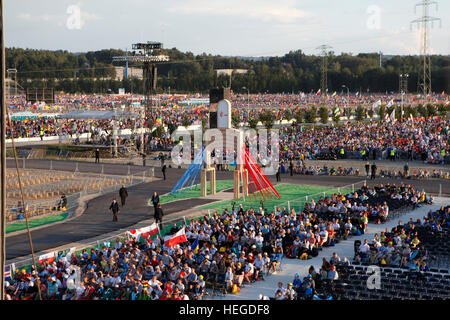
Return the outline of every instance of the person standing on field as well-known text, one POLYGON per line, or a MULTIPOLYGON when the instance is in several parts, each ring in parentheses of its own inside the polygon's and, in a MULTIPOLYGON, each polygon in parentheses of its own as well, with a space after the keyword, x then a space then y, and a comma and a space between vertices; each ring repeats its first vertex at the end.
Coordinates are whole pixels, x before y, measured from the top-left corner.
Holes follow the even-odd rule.
POLYGON ((111 204, 109 209, 112 211, 113 215, 113 222, 117 222, 118 221, 117 214, 118 214, 120 210, 119 209, 119 205, 115 198, 114 198, 112 203, 111 204))
POLYGON ((122 207, 125 205, 126 199, 128 197, 128 193, 127 190, 123 184, 119 191, 119 194, 121 199, 122 207))

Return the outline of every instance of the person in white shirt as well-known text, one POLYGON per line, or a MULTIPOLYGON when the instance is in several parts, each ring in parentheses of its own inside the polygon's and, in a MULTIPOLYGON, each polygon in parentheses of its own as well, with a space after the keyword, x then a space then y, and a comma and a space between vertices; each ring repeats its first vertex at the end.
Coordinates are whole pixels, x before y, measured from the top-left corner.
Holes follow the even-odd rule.
POLYGON ((359 252, 363 254, 367 254, 370 250, 370 247, 368 243, 368 240, 366 239, 363 244, 361 244, 358 250, 359 252))
POLYGON ((336 280, 339 278, 338 272, 336 270, 336 266, 333 266, 331 270, 329 271, 328 271, 327 275, 327 279, 331 281, 336 280))
POLYGON ((325 244, 328 240, 328 233, 326 229, 322 229, 324 230, 320 231, 319 236, 320 234, 321 240, 322 242, 320 243, 325 244))

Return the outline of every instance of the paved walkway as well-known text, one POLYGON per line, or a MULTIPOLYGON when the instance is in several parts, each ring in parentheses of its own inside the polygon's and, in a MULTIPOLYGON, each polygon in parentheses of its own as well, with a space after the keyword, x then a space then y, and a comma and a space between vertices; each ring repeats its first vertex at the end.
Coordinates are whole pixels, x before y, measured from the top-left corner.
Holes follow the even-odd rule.
POLYGON ((242 288, 239 294, 229 294, 224 297, 214 297, 214 299, 241 300, 245 299, 252 300, 258 300, 261 293, 266 296, 273 297, 277 288, 278 282, 283 282, 284 286, 293 281, 295 273, 299 273, 302 280, 307 275, 309 267, 313 265, 317 272, 322 264, 322 259, 325 258, 328 260, 332 257, 333 252, 337 252, 341 259, 345 257, 351 261, 354 254, 354 241, 359 240, 364 241, 365 239, 372 240, 375 233, 379 234, 387 228, 390 229, 397 225, 399 220, 405 222, 412 218, 414 219, 421 218, 427 214, 429 210, 437 210, 443 205, 450 205, 450 198, 436 198, 433 205, 427 205, 412 211, 395 220, 382 224, 378 225, 370 223, 367 228, 367 232, 363 235, 358 237, 352 237, 344 241, 340 241, 335 247, 327 247, 320 251, 318 256, 309 260, 291 259, 283 258, 282 263, 282 271, 266 277, 264 281, 259 281, 252 284, 249 284, 242 288))

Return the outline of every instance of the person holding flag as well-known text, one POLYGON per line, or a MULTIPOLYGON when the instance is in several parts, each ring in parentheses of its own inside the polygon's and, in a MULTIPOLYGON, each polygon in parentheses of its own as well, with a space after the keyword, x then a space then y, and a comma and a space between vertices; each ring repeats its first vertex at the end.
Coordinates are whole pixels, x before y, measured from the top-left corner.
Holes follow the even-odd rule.
POLYGON ((334 111, 334 115, 337 116, 341 114, 341 111, 339 106, 337 106, 334 111))
POLYGON ((166 236, 164 238, 164 245, 168 248, 173 247, 178 244, 185 242, 187 242, 187 239, 185 233, 185 227, 179 230, 179 231, 172 235, 166 236))
POLYGON ((192 243, 190 247, 192 252, 195 254, 197 254, 199 249, 199 243, 198 239, 194 239, 196 240, 192 243))

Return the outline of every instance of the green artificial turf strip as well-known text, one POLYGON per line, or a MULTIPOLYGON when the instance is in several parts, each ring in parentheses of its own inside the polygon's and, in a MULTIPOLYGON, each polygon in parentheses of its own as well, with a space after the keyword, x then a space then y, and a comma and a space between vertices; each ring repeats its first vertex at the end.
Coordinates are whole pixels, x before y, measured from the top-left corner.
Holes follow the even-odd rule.
MULTIPOLYGON (((64 220, 67 216, 68 214, 66 213, 62 213, 64 214, 57 215, 41 218, 30 220, 29 221, 29 227, 32 228, 52 223, 64 220)), ((6 226, 6 233, 8 233, 22 230, 26 229, 26 223, 25 219, 23 219, 19 222, 13 223, 6 226)))
MULTIPOLYGON (((326 196, 329 196, 334 193, 338 193, 337 188, 324 187, 318 186, 297 185, 287 184, 281 184, 274 187, 280 195, 280 199, 268 199, 264 200, 264 208, 270 211, 274 210, 274 206, 288 207, 287 201, 290 201, 290 207, 296 209, 296 211, 302 210, 305 202, 304 196, 308 196, 309 201, 312 197, 316 200, 320 199, 324 191, 326 196)), ((227 200, 204 205, 199 207, 202 209, 208 209, 220 212, 227 208, 229 211, 232 207, 232 202, 235 201, 237 208, 241 203, 245 209, 254 208, 255 210, 261 207, 261 200, 257 194, 256 197, 256 201, 252 194, 252 197, 238 200, 227 200)), ((351 189, 341 189, 342 193, 351 191, 351 189)))

